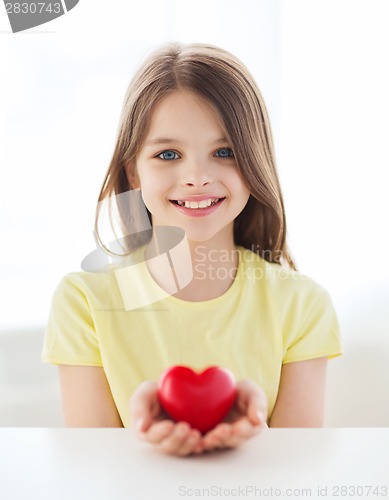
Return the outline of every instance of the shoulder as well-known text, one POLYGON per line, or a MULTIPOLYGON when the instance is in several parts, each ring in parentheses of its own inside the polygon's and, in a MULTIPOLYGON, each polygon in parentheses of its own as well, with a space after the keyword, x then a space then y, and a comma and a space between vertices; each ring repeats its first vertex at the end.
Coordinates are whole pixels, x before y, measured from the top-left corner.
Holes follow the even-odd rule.
POLYGON ((83 303, 88 304, 91 309, 106 307, 120 299, 117 283, 113 272, 106 272, 96 273, 82 271, 78 272, 71 272, 66 274, 61 278, 54 291, 53 300, 75 303, 83 303))
POLYGON ((274 298, 277 302, 284 305, 288 304, 298 306, 299 304, 320 301, 328 302, 330 299, 328 292, 322 285, 310 277, 299 272, 291 268, 275 263, 271 263, 267 261, 258 254, 242 247, 239 247, 240 256, 242 260, 242 271, 244 278, 257 286, 261 291, 262 295, 265 294, 270 298, 274 298))
POLYGON ((68 292, 79 290, 86 293, 90 293, 102 288, 103 287, 109 286, 109 284, 112 280, 112 273, 96 273, 81 271, 77 272, 70 272, 62 276, 56 288, 60 290, 62 289, 70 291, 68 292))
MULTIPOLYGON (((283 363, 312 359, 318 357, 333 357, 341 354, 342 350, 337 316, 330 295, 324 287, 313 279, 301 273, 274 263, 269 263, 260 256, 247 250, 242 252, 243 266, 244 271, 249 270, 252 276, 256 276, 253 282, 256 293, 255 299, 267 311, 272 314, 276 324, 279 326, 282 337, 283 355, 283 363)), ((252 288, 250 284, 246 287, 252 288)))
POLYGON ((60 281, 58 287, 70 290, 78 290, 88 294, 98 294, 110 291, 114 288, 117 288, 116 271, 124 268, 129 267, 144 261, 145 246, 141 246, 134 251, 127 255, 119 256, 113 256, 112 260, 103 260, 99 261, 99 255, 93 260, 91 259, 87 266, 82 268, 87 270, 66 273, 60 281))

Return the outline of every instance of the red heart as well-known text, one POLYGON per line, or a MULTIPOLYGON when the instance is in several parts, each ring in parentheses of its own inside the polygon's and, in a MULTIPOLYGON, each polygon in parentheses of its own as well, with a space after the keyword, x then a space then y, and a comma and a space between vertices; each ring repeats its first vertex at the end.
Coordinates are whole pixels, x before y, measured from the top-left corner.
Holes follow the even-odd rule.
POLYGON ((229 370, 218 367, 211 367, 200 373, 195 372, 187 366, 174 366, 165 370, 160 377, 158 387, 158 397, 162 406, 174 421, 186 421, 193 428, 205 433, 222 421, 235 401, 237 392, 234 377, 229 370))

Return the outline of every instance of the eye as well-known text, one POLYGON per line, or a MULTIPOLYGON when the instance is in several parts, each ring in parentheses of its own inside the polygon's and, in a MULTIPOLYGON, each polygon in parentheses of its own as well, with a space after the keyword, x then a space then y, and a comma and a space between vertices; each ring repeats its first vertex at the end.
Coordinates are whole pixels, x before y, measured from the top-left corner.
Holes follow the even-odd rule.
POLYGON ((177 159, 178 155, 175 151, 171 150, 164 150, 166 151, 162 151, 159 155, 158 153, 157 158, 161 159, 162 160, 169 161, 177 159))
POLYGON ((215 153, 217 157, 224 158, 233 158, 234 156, 234 154, 231 148, 222 148, 216 151, 218 152, 215 153))

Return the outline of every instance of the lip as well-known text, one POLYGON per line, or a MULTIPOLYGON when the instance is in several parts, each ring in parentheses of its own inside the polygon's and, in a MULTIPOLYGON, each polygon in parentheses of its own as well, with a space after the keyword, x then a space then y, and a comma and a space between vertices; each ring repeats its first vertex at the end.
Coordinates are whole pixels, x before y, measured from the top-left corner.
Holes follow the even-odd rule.
POLYGON ((200 195, 195 195, 183 197, 179 197, 170 199, 170 201, 174 200, 175 201, 195 201, 197 202, 209 199, 217 199, 215 198, 221 199, 225 197, 211 194, 202 194, 200 195))
MULTIPOLYGON (((205 208, 200 208, 194 209, 186 208, 185 206, 181 206, 170 201, 171 205, 177 209, 181 213, 188 216, 193 217, 201 217, 206 216, 211 214, 215 211, 222 205, 225 200, 225 196, 224 198, 220 198, 219 202, 215 204, 205 208)), ((193 197, 185 198, 181 199, 183 200, 178 199, 178 201, 201 201, 204 199, 212 198, 212 196, 209 196, 201 198, 193 199, 193 197)))

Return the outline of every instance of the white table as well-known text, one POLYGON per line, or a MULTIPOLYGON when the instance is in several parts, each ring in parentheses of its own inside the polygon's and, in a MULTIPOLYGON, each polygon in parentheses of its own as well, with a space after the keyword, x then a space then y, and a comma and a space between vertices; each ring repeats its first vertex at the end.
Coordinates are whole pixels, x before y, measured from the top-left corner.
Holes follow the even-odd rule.
POLYGON ((80 500, 140 500, 192 498, 330 498, 369 498, 376 500, 389 497, 389 428, 309 429, 268 429, 236 450, 186 458, 179 458, 163 455, 147 444, 139 441, 129 429, 0 428, 0 499, 5 500, 80 500), (375 494, 366 487, 379 487, 375 494), (385 496, 384 484, 388 489, 385 496))

